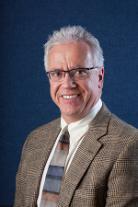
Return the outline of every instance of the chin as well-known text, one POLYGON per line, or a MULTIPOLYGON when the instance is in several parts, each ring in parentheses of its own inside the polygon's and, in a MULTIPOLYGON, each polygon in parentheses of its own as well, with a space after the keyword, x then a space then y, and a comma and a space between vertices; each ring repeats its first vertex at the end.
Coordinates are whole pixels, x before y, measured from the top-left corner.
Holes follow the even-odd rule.
POLYGON ((65 106, 67 107, 62 108, 64 107, 61 107, 61 113, 64 114, 72 116, 70 115, 76 115, 80 113, 80 109, 76 108, 71 108, 73 107, 65 106))
POLYGON ((66 119, 70 120, 75 121, 79 119, 80 119, 81 115, 80 116, 80 112, 76 111, 61 111, 62 116, 66 119))

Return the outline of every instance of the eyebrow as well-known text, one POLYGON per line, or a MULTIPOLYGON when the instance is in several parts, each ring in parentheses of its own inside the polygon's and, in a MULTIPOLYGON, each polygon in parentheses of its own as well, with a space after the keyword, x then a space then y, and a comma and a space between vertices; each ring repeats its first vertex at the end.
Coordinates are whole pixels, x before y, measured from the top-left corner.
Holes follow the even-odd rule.
POLYGON ((71 69, 80 68, 84 68, 84 66, 80 65, 76 65, 70 68, 71 69))
MULTIPOLYGON (((80 68, 85 68, 85 67, 81 65, 77 65, 70 68, 67 68, 67 70, 70 70, 80 68)), ((57 68, 52 68, 47 70, 49 71, 62 70, 64 70, 65 72, 65 70, 59 67, 57 68)))

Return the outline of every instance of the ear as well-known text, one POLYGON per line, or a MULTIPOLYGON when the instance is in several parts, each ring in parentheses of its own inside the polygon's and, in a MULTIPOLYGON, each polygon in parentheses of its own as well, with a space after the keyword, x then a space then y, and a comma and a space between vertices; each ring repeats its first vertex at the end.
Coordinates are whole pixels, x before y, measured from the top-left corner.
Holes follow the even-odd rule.
POLYGON ((102 80, 103 78, 101 74, 99 76, 99 80, 102 80))
POLYGON ((99 82, 98 87, 101 88, 103 87, 104 73, 104 67, 102 67, 99 72, 99 82))

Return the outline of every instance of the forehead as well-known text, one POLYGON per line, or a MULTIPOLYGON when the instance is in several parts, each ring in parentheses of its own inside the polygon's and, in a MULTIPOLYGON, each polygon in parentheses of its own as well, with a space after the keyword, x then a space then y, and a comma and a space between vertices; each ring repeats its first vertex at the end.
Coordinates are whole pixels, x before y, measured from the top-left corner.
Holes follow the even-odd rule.
POLYGON ((87 61, 92 58, 91 50, 90 47, 87 43, 82 41, 77 41, 79 42, 71 42, 59 44, 55 45, 51 47, 48 53, 48 65, 50 66, 52 64, 61 64, 67 62, 70 64, 84 64, 81 62, 87 61))
POLYGON ((72 42, 58 43, 52 46, 49 50, 48 54, 50 55, 52 52, 52 54, 54 53, 58 53, 67 51, 71 52, 82 53, 82 54, 86 52, 86 51, 90 51, 90 47, 86 42, 82 41, 70 41, 72 42))

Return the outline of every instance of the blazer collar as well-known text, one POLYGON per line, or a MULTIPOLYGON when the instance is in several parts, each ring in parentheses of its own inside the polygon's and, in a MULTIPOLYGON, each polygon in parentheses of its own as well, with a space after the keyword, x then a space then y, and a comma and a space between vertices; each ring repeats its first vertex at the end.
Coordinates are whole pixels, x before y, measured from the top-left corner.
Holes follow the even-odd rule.
POLYGON ((60 194, 60 198, 58 203, 58 207, 68 207, 71 200, 76 187, 88 168, 90 164, 102 146, 102 145, 99 141, 100 138, 107 133, 107 130, 109 121, 111 114, 108 110, 104 104, 103 105, 101 109, 93 121, 91 122, 90 127, 86 135, 78 149, 68 170, 63 180, 60 194))

